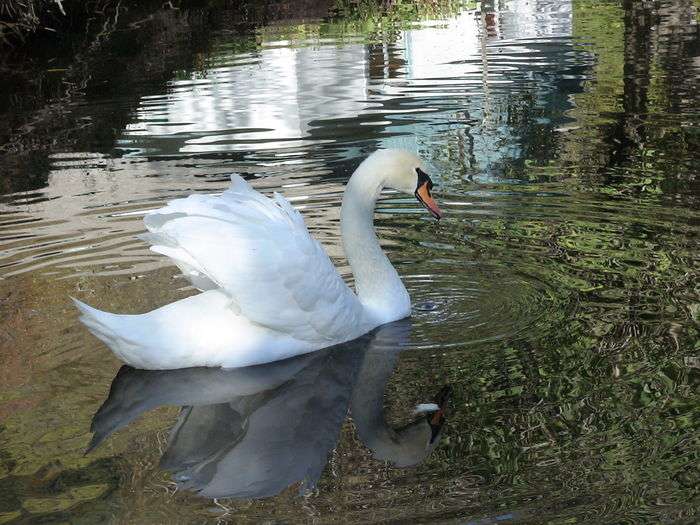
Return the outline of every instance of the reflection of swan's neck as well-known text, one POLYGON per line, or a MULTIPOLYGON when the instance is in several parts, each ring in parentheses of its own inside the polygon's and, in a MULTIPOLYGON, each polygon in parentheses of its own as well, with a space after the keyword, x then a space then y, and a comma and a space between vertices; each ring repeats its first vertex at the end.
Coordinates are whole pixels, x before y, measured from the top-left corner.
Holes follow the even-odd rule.
POLYGON ((410 300, 407 292, 396 271, 382 250, 374 230, 373 217, 375 204, 383 187, 382 174, 372 169, 372 162, 365 161, 357 169, 348 182, 343 198, 341 213, 341 224, 342 238, 346 256, 352 268, 357 293, 362 303, 379 324, 388 322, 402 318, 410 314, 410 300))
POLYGON ((352 400, 352 415, 360 438, 367 447, 371 449, 375 458, 388 461, 399 467, 415 465, 424 459, 430 452, 434 446, 431 442, 431 429, 426 418, 422 417, 401 429, 395 430, 387 425, 384 418, 384 389, 396 363, 398 352, 386 348, 376 351, 370 351, 366 353, 352 400))

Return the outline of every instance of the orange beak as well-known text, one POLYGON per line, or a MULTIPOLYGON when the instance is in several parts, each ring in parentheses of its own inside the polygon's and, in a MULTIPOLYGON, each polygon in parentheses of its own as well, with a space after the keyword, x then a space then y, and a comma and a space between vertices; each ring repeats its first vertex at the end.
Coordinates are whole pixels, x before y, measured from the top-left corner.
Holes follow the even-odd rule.
POLYGON ((429 416, 428 422, 431 428, 431 438, 430 442, 433 443, 438 436, 446 419, 445 415, 452 392, 452 387, 449 385, 445 385, 438 393, 434 400, 439 407, 439 410, 435 412, 432 416, 429 416))
POLYGON ((430 186, 433 186, 429 180, 419 185, 415 192, 415 195, 417 198, 438 221, 443 215, 436 202, 433 198, 430 192, 430 186))

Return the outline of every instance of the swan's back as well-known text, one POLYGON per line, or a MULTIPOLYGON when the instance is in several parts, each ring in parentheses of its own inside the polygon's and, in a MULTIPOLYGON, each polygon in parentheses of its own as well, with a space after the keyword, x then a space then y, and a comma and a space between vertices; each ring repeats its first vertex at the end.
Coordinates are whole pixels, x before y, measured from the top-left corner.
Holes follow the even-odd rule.
POLYGON ((230 308, 244 317, 260 325, 309 342, 335 341, 346 336, 347 327, 359 326, 363 311, 358 299, 341 278, 321 245, 310 236, 302 217, 285 198, 278 194, 268 198, 255 191, 239 176, 233 175, 231 187, 220 196, 194 195, 170 202, 166 207, 148 214, 144 220, 150 233, 143 237, 153 244, 151 250, 170 256, 199 289, 219 289, 230 297, 230 308))

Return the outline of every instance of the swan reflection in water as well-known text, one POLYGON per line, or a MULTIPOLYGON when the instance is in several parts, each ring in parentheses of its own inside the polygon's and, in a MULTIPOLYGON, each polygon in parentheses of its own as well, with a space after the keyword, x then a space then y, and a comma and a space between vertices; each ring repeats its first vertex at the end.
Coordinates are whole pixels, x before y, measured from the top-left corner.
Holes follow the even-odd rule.
POLYGON ((420 406, 422 412, 410 424, 398 429, 387 426, 384 416, 384 389, 401 351, 409 340, 411 327, 409 319, 387 324, 350 343, 272 363, 236 369, 195 368, 163 371, 146 371, 123 366, 113 380, 108 398, 93 417, 91 431, 95 433, 87 451, 92 450, 112 433, 125 426, 145 412, 164 405, 182 406, 177 422, 170 432, 166 451, 161 459, 161 467, 171 472, 179 488, 194 490, 207 497, 261 498, 275 495, 295 483, 300 482, 302 491, 312 488, 321 476, 329 454, 337 443, 341 426, 350 408, 359 436, 377 459, 388 461, 398 467, 417 465, 428 456, 438 442, 443 425, 450 389, 443 386, 432 403, 420 406))

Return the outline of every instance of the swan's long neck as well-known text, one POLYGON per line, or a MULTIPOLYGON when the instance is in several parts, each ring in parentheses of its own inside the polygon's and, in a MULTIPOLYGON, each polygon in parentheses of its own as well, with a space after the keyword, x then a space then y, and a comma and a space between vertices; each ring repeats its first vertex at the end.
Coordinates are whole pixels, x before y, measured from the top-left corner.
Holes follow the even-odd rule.
POLYGON ((381 248, 374 229, 373 218, 375 205, 383 186, 383 179, 365 162, 359 166, 348 182, 343 198, 341 210, 341 230, 344 249, 354 275, 356 291, 360 300, 377 325, 403 318, 410 314, 410 298, 398 274, 381 248))
POLYGON ((384 409, 384 391, 398 358, 397 348, 401 347, 407 337, 400 337, 395 342, 389 333, 385 341, 380 341, 381 337, 375 338, 365 355, 358 377, 351 402, 351 412, 360 438, 365 445, 371 449, 375 458, 388 461, 400 467, 415 465, 424 459, 434 448, 435 443, 430 443, 431 429, 425 418, 420 417, 404 428, 395 429, 386 424, 384 409))

